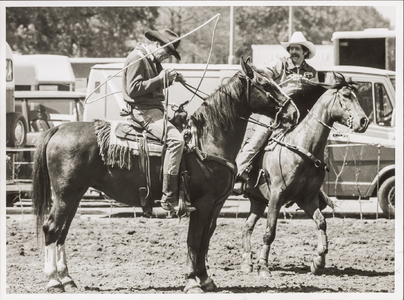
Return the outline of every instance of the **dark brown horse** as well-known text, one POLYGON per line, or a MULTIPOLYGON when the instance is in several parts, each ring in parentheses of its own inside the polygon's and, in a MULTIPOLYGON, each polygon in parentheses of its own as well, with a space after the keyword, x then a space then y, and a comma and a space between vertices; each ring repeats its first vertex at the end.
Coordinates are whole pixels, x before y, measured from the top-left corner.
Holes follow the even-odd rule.
MULTIPOLYGON (((196 145, 198 151, 192 151, 185 155, 183 160, 190 175, 189 192, 191 203, 197 209, 190 216, 187 244, 188 250, 188 266, 186 292, 212 291, 216 286, 207 273, 205 260, 210 240, 216 226, 216 221, 224 202, 232 190, 235 174, 235 158, 241 146, 248 119, 252 112, 259 112, 281 121, 296 124, 298 117, 298 112, 293 102, 262 72, 242 60, 243 70, 234 75, 226 84, 220 86, 191 117, 194 132, 198 133, 196 145)), ((133 206, 140 207, 139 187, 139 168, 137 157, 133 157, 133 166, 131 170, 108 166, 102 161, 93 122, 77 122, 60 125, 48 131, 38 146, 33 175, 33 203, 37 218, 38 229, 42 226, 45 237, 45 273, 49 279, 47 291, 64 291, 66 287, 75 288, 75 284, 68 272, 65 249, 65 240, 70 226, 82 197, 89 187, 102 191, 109 197, 123 203, 133 206)), ((153 199, 161 199, 160 171, 161 157, 150 157, 150 164, 153 199)))
MULTIPOLYGON (((274 134, 257 165, 260 171, 250 178, 251 182, 258 183, 256 189, 250 184, 246 185, 251 187, 248 191, 251 204, 250 213, 242 230, 243 248, 243 255, 242 270, 246 272, 252 272, 251 234, 257 222, 263 215, 266 207, 268 206, 266 230, 263 239, 264 244, 258 259, 259 274, 264 277, 269 277, 268 258, 271 245, 275 238, 277 220, 280 210, 283 205, 289 206, 295 203, 311 218, 315 221, 318 231, 318 255, 313 261, 311 268, 312 273, 317 274, 325 265, 325 256, 328 250, 326 231, 326 222, 321 212, 325 206, 323 201, 326 196, 320 190, 325 175, 324 152, 328 137, 334 122, 338 122, 347 126, 356 132, 364 132, 367 128, 369 121, 359 104, 354 86, 341 75, 337 77, 334 73, 334 85, 326 87, 329 88, 316 102, 306 117, 291 131, 286 133, 274 134)), ((313 94, 314 99, 318 98, 318 91, 323 88, 312 90, 317 94, 313 94)), ((296 102, 298 108, 300 103, 296 102)))

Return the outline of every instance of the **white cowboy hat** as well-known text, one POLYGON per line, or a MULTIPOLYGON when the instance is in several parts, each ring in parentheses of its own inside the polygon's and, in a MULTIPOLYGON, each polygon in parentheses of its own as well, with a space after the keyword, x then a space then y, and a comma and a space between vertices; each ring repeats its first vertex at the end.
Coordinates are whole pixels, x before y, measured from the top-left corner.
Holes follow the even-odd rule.
POLYGON ((316 48, 315 45, 311 42, 307 41, 302 32, 298 31, 296 32, 294 32, 289 42, 281 42, 281 45, 287 50, 288 47, 292 44, 297 44, 305 46, 309 51, 309 53, 307 59, 313 58, 316 52, 316 48))

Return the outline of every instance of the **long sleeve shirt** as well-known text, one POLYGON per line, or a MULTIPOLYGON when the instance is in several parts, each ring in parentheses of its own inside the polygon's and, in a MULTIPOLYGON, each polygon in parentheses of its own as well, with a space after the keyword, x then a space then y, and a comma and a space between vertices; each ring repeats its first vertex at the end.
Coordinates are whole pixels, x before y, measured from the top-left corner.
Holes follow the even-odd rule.
POLYGON ((125 67, 132 63, 133 64, 124 70, 122 78, 123 78, 123 99, 135 109, 141 110, 155 108, 164 110, 163 101, 164 101, 163 84, 163 80, 158 76, 163 69, 161 65, 151 54, 147 53, 147 49, 141 44, 137 44, 135 48, 128 56, 125 62, 124 67, 125 67))

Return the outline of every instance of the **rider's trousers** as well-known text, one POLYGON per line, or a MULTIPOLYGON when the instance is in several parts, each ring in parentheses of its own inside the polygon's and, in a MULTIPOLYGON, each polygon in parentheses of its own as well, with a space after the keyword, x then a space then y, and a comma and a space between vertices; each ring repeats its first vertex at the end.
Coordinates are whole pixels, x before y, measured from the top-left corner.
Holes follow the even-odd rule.
MULTIPOLYGON (((164 160, 163 171, 164 174, 174 175, 178 175, 184 147, 185 142, 184 142, 182 134, 169 122, 167 120, 167 137, 166 142, 167 147, 164 160)), ((164 126, 164 113, 160 109, 156 109, 142 110, 132 109, 132 117, 139 123, 148 131, 158 138, 163 142, 164 126)))
MULTIPOLYGON (((250 140, 244 146, 241 151, 238 155, 236 159, 236 163, 238 168, 238 175, 241 175, 250 164, 253 157, 265 144, 269 138, 272 132, 269 128, 258 125, 256 125, 255 130, 250 140)), ((269 125, 271 121, 269 117, 261 115, 259 119, 259 122, 269 125)))

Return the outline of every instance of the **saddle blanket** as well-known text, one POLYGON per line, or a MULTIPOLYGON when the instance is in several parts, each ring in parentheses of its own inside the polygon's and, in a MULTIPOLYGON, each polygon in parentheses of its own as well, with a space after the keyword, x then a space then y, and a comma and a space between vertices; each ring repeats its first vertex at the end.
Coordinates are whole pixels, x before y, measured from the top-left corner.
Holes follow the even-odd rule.
MULTIPOLYGON (((111 121, 110 146, 115 145, 123 147, 127 147, 130 148, 133 155, 139 155, 140 149, 139 144, 136 140, 142 137, 141 133, 136 136, 130 138, 130 140, 125 138, 125 139, 121 138, 124 136, 128 136, 127 131, 129 130, 133 131, 130 124, 128 124, 118 121, 111 121)), ((159 141, 147 139, 148 150, 150 156, 161 156, 162 150, 162 145, 159 141)))

